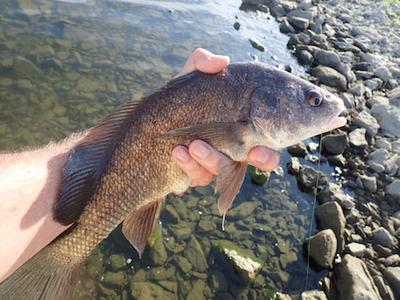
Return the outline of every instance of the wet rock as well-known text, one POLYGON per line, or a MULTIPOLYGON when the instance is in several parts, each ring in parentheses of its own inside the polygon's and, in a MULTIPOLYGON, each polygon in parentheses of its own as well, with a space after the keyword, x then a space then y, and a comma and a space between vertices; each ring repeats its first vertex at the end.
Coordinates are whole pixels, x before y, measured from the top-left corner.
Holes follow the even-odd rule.
POLYGON ((346 224, 346 220, 343 213, 342 209, 338 203, 333 201, 330 201, 318 206, 316 209, 316 215, 320 225, 322 229, 331 229, 334 231, 337 241, 337 249, 340 253, 343 250, 345 241, 344 238, 344 232, 346 224))
POLYGON ((21 56, 17 56, 14 60, 13 69, 15 73, 15 75, 19 78, 28 78, 36 80, 40 79, 44 79, 45 77, 44 73, 31 61, 21 56))
POLYGON ((295 175, 296 174, 300 171, 301 167, 299 159, 296 157, 292 157, 291 156, 290 161, 288 164, 288 172, 295 175))
POLYGON ((366 129, 364 128, 358 128, 349 133, 349 141, 350 145, 356 148, 364 148, 369 145, 368 144, 368 143, 365 136, 366 134, 366 129))
POLYGON ((288 18, 288 22, 295 28, 301 31, 302 31, 308 28, 309 24, 309 20, 308 20, 304 18, 292 16, 289 16, 288 18))
POLYGON ((254 38, 250 38, 249 41, 253 48, 254 48, 262 52, 264 52, 266 49, 264 45, 256 39, 254 38))
POLYGON ((150 248, 150 258, 154 265, 159 266, 164 265, 168 257, 168 255, 163 242, 161 231, 161 227, 160 223, 157 222, 157 223, 152 233, 147 242, 150 248))
POLYGON ((253 215, 256 208, 259 207, 259 202, 255 201, 247 201, 245 202, 244 202, 239 205, 231 210, 229 214, 233 219, 237 219, 242 220, 246 218, 251 215, 253 215))
POLYGON ((372 277, 369 272, 367 267, 363 261, 359 259, 348 254, 346 254, 342 260, 341 263, 335 266, 334 271, 336 280, 335 283, 338 293, 338 299, 372 299, 377 300, 381 299, 379 292, 374 282, 372 277))
POLYGON ((225 248, 224 247, 223 252, 229 261, 240 278, 246 283, 250 282, 250 281, 254 280, 258 272, 262 268, 261 264, 250 258, 239 254, 236 250, 225 248))
POLYGON ((371 113, 378 121, 383 132, 394 136, 398 138, 400 137, 400 108, 395 107, 391 105, 379 104, 375 104, 371 109, 371 113))
POLYGON ((333 67, 334 68, 340 64, 340 59, 338 55, 333 51, 323 50, 324 49, 319 49, 314 52, 314 57, 318 62, 318 63, 329 67, 333 67))
POLYGON ((235 30, 239 30, 240 28, 240 23, 239 22, 235 22, 233 25, 233 26, 235 30))
POLYGON ((359 175, 358 179, 359 178, 361 182, 363 187, 368 191, 371 192, 376 192, 377 190, 377 184, 376 177, 372 176, 363 175, 359 175))
POLYGON ((126 265, 126 260, 124 256, 115 254, 113 254, 109 256, 108 260, 112 271, 117 271, 123 269, 126 265))
POLYGON ((363 257, 366 249, 366 246, 363 244, 358 243, 354 242, 352 242, 346 246, 346 252, 347 252, 353 256, 361 258, 363 257))
POLYGON ((388 82, 392 77, 392 75, 388 68, 384 66, 379 66, 381 67, 376 68, 374 72, 375 76, 376 76, 385 82, 388 82))
POLYGON ((105 272, 103 276, 103 280, 102 280, 106 285, 117 288, 121 288, 125 286, 127 283, 127 278, 125 273, 121 271, 122 272, 105 272))
POLYGON ((317 182, 318 180, 319 185, 324 185, 328 182, 327 178, 324 173, 318 171, 311 167, 305 166, 303 166, 303 167, 297 175, 296 177, 298 186, 304 190, 309 191, 316 187, 317 182))
POLYGON ((288 152, 293 156, 300 157, 305 157, 305 156, 307 153, 307 149, 304 143, 300 143, 295 145, 294 145, 287 148, 288 152))
POLYGON ((325 230, 321 231, 316 234, 312 236, 307 240, 304 243, 303 247, 317 265, 322 268, 328 268, 332 267, 333 261, 336 254, 337 246, 337 241, 334 233, 330 228, 325 230))
POLYGON ((289 251, 286 253, 282 253, 279 257, 279 259, 282 269, 286 269, 288 265, 289 264, 297 261, 298 260, 297 255, 295 251, 289 251))
POLYGON ((87 261, 87 265, 86 269, 89 276, 94 279, 97 279, 103 274, 104 270, 103 262, 104 260, 103 255, 98 247, 93 252, 89 257, 87 261))
POLYGON ((199 279, 194 283, 192 288, 187 295, 186 299, 201 300, 206 299, 204 295, 205 285, 204 281, 203 281, 199 279))
POLYGON ((192 266, 186 258, 182 256, 179 255, 175 257, 175 259, 176 263, 180 269, 184 274, 186 274, 192 270, 192 266))
POLYGON ((382 227, 381 227, 379 228, 378 228, 372 232, 374 241, 379 244, 385 247, 392 248, 396 247, 398 243, 396 239, 391 235, 389 231, 382 227))
POLYGON ((312 74, 320 80, 320 82, 328 86, 334 87, 342 91, 345 91, 347 87, 347 83, 346 78, 342 74, 335 70, 329 67, 321 66, 319 66, 313 69, 312 70, 312 74))
POLYGON ((130 286, 131 292, 131 296, 135 299, 139 300, 144 299, 157 299, 174 300, 176 299, 176 295, 163 289, 162 287, 156 284, 149 282, 131 282, 130 286))
POLYGON ((344 133, 341 133, 337 134, 329 134, 322 137, 322 146, 324 150, 331 154, 337 155, 343 153, 346 147, 348 142, 347 135, 344 133))
POLYGON ((228 282, 226 278, 225 277, 224 273, 220 272, 222 271, 216 270, 218 271, 213 272, 211 276, 211 284, 212 288, 216 291, 227 291, 228 287, 228 282))
POLYGON ((388 267, 384 272, 384 276, 389 285, 394 293, 395 299, 400 299, 400 267, 388 267))
POLYGON ((400 181, 399 179, 395 179, 393 182, 386 187, 386 193, 395 199, 400 203, 400 181))
POLYGON ((303 300, 329 300, 323 291, 314 290, 310 290, 312 291, 306 291, 302 293, 300 299, 303 300))
POLYGON ((380 126, 379 125, 378 121, 370 114, 367 111, 363 110, 353 119, 353 124, 362 128, 366 129, 368 135, 372 136, 372 137, 376 135, 380 126))
POLYGON ((354 206, 354 200, 351 196, 344 193, 344 192, 339 185, 331 183, 329 183, 318 195, 318 199, 320 203, 324 203, 330 201, 334 201, 338 202, 343 209, 349 210, 353 208, 354 206))
POLYGON ((251 181, 255 184, 260 186, 264 186, 268 181, 270 177, 270 172, 264 172, 257 168, 253 168, 251 174, 251 181))
POLYGON ((198 224, 198 227, 199 231, 204 232, 212 232, 216 230, 217 228, 215 222, 211 219, 207 219, 209 220, 200 220, 198 224))
POLYGON ((193 236, 192 237, 188 243, 184 252, 184 255, 192 265, 194 270, 198 272, 205 272, 208 267, 207 261, 205 255, 201 246, 197 239, 193 236))

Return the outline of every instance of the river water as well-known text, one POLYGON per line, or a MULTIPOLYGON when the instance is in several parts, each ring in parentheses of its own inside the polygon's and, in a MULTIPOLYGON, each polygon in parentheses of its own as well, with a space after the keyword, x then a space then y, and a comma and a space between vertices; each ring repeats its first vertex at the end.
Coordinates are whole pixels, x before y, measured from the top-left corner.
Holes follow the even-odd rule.
MULTIPOLYGON (((294 74, 305 73, 286 48, 287 36, 281 34, 274 19, 267 14, 242 11, 238 0, 156 1, 107 1, 83 0, 57 1, 5 0, 0 3, 0 150, 10 150, 45 144, 52 140, 59 140, 74 132, 93 126, 120 104, 150 93, 163 85, 177 73, 195 47, 203 47, 213 52, 229 55, 233 61, 258 60, 280 67, 291 65, 294 74), (250 45, 248 38, 255 38, 267 47, 266 52, 260 52, 250 45), (235 21, 241 24, 239 31, 233 28, 235 21)), ((217 212, 216 201, 211 187, 192 189, 182 198, 171 196, 168 200, 159 224, 141 260, 117 229, 94 252, 83 269, 76 299, 133 299, 138 298, 187 299, 267 299, 275 290, 297 293, 305 288, 306 263, 302 253, 302 243, 308 234, 313 197, 299 191, 294 177, 287 174, 286 166, 290 156, 282 151, 281 172, 274 173, 265 187, 253 185, 247 175, 242 191, 228 214, 225 231, 221 231, 221 219, 217 212), (246 284, 239 278, 221 253, 224 245, 237 248, 238 252, 248 254, 263 265, 254 282, 246 284)), ((311 271, 307 288, 317 288, 321 273, 311 271)))

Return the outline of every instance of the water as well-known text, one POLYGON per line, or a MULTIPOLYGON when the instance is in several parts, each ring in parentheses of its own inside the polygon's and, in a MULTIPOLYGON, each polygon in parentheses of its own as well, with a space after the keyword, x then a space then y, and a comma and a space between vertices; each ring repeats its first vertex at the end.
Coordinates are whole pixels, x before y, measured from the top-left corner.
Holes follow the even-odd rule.
MULTIPOLYGON (((177 73, 193 49, 202 47, 214 52, 229 55, 233 62, 256 59, 277 66, 291 65, 296 75, 305 72, 286 49, 287 37, 279 33, 278 24, 266 14, 240 11, 240 0, 159 1, 96 1, 92 0, 38 1, 21 0, 17 1, 2 1, 0 8, 0 150, 11 150, 45 144, 52 140, 59 140, 73 133, 93 126, 120 104, 147 94, 162 86, 177 73), (256 38, 268 48, 265 54, 251 48, 248 38, 256 38), (241 23, 240 31, 236 31, 232 25, 237 21, 241 23)), ((225 232, 221 231, 221 219, 217 212, 212 187, 198 188, 188 192, 182 200, 171 195, 161 216, 161 222, 151 240, 152 250, 149 246, 140 260, 118 229, 98 247, 83 269, 76 299, 130 299, 132 291, 148 298, 147 292, 166 298, 181 298, 203 295, 207 298, 226 299, 230 297, 244 299, 267 298, 274 289, 294 293, 301 291, 304 287, 306 267, 301 248, 309 227, 312 196, 299 191, 294 177, 287 175, 286 164, 290 158, 285 150, 281 157, 284 176, 273 174, 266 188, 255 186, 246 178, 243 188, 227 218, 225 232), (221 241, 230 242, 241 251, 247 252, 262 263, 262 268, 254 282, 245 286, 231 269, 220 252, 221 241)), ((321 273, 311 271, 308 288, 317 288, 321 273)))

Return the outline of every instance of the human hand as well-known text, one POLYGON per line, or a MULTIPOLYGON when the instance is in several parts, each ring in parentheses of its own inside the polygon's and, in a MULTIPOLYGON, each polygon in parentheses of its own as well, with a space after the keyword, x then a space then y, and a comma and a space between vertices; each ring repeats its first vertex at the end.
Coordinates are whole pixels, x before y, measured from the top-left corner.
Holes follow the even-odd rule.
MULTIPOLYGON (((172 157, 179 167, 188 175, 191 180, 191 186, 204 186, 210 184, 214 176, 218 175, 220 169, 229 158, 224 155, 203 141, 199 140, 195 140, 188 147, 180 146, 175 147, 172 153, 172 157)), ((228 65, 230 61, 228 56, 215 55, 204 49, 198 48, 190 56, 182 69, 177 76, 181 76, 196 70, 206 73, 216 73, 220 71, 228 65)), ((264 171, 272 171, 279 165, 279 157, 278 153, 261 146, 255 146, 248 154, 248 163, 264 171)))

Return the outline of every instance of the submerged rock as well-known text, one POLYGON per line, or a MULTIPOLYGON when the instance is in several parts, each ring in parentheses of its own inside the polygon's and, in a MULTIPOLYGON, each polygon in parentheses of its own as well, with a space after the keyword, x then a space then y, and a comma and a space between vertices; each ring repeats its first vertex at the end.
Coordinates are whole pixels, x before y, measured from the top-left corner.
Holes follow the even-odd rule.
POLYGON ((204 281, 203 281, 199 279, 194 283, 193 287, 189 292, 187 295, 186 299, 195 300, 201 300, 206 299, 204 295, 205 285, 204 281))
POLYGON ((337 241, 334 233, 331 229, 323 230, 312 236, 307 240, 305 241, 303 246, 306 252, 319 267, 324 268, 328 268, 332 267, 337 248, 337 241))
POLYGON ((364 262, 361 260, 346 253, 340 264, 336 265, 334 269, 335 279, 335 283, 338 293, 338 299, 361 299, 380 300, 381 298, 378 290, 364 262))
POLYGON ((316 187, 317 181, 319 185, 326 185, 328 181, 326 175, 323 173, 314 169, 314 168, 306 166, 303 166, 300 171, 296 176, 297 182, 300 188, 304 190, 309 191, 316 187))
POLYGON ((208 267, 208 265, 203 249, 197 239, 193 236, 192 237, 188 243, 186 248, 184 252, 184 254, 187 259, 191 264, 192 265, 194 270, 198 272, 205 272, 208 267))
POLYGON ((172 300, 176 300, 177 297, 178 296, 168 291, 167 291, 160 286, 156 284, 149 282, 131 282, 130 289, 131 287, 131 296, 135 299, 139 300, 146 299, 153 299, 172 300))

